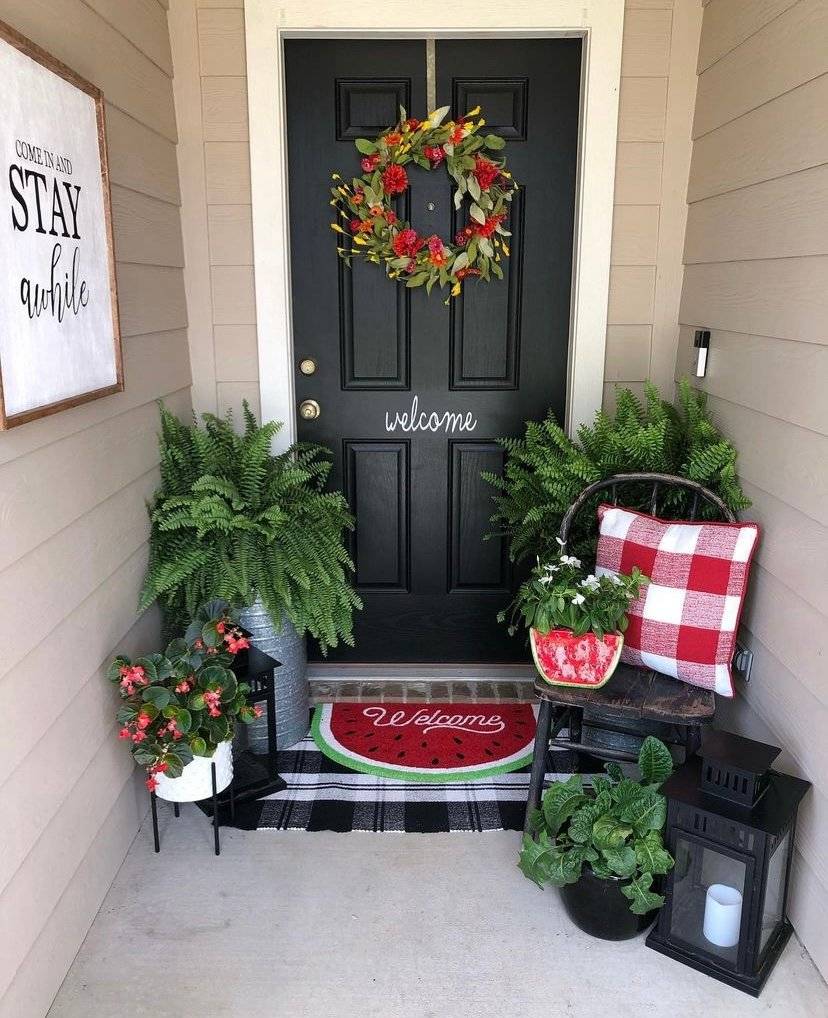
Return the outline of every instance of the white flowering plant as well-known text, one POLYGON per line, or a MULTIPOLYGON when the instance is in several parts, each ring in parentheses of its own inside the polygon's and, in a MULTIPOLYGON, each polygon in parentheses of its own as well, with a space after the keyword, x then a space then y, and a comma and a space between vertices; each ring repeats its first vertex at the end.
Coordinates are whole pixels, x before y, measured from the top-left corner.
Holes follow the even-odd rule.
POLYGON ((630 574, 606 574, 599 576, 586 572, 579 558, 566 554, 562 544, 558 556, 548 563, 538 562, 530 576, 519 588, 510 607, 498 614, 498 622, 509 622, 510 636, 515 633, 521 621, 527 629, 533 628, 544 634, 554 629, 567 629, 579 636, 591 631, 601 640, 606 633, 623 632, 627 626, 627 612, 631 603, 638 597, 642 588, 649 581, 636 566, 630 574))

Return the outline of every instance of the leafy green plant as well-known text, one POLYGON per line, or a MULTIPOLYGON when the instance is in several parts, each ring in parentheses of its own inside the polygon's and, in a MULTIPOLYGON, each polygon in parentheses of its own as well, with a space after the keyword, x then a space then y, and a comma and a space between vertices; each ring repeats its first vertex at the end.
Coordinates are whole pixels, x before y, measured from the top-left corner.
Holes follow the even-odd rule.
MULTIPOLYGON (((618 392, 615 415, 599 411, 592 425, 579 428, 576 441, 568 438, 551 411, 543 422, 528 422, 523 438, 499 440, 508 454, 503 476, 487 473, 482 476, 495 487, 494 536, 508 536, 512 559, 519 561, 531 554, 546 560, 553 553, 563 514, 586 485, 620 472, 641 471, 674 474, 701 483, 720 496, 734 512, 750 506, 738 482, 736 470, 737 453, 732 444, 717 431, 706 410, 706 394, 694 390, 686 379, 680 382, 677 407, 662 399, 656 386, 646 382, 643 402, 627 389, 618 392)), ((585 506, 576 521, 569 543, 570 550, 587 557, 595 551, 594 506, 585 506)), ((659 511, 676 518, 688 515, 692 494, 676 489, 665 493, 659 511)), ((650 486, 641 486, 640 494, 635 488, 624 488, 624 505, 649 511, 650 486)))
POLYGON ((203 414, 204 426, 184 424, 161 406, 161 484, 149 507, 151 526, 149 567, 138 607, 142 609, 159 600, 169 625, 182 629, 204 600, 220 597, 234 606, 250 606, 258 595, 278 628, 285 613, 300 633, 310 632, 325 650, 340 640, 352 645, 353 610, 362 606, 348 579, 354 567, 343 542, 343 535, 354 523, 343 495, 323 490, 331 467, 331 454, 319 445, 299 444, 276 456, 270 446, 281 425, 273 422, 260 427, 245 402, 243 434, 235 433, 230 415, 225 419, 203 414))
POLYGON ((675 861, 664 847, 662 832, 667 816, 666 798, 657 790, 673 770, 669 749, 658 739, 649 735, 642 744, 638 760, 640 781, 625 777, 619 763, 605 763, 606 776, 594 777, 592 787, 585 787, 579 774, 572 775, 568 780, 555 782, 544 793, 542 805, 531 818, 532 832, 524 836, 519 862, 522 873, 541 887, 547 884, 560 887, 578 881, 586 865, 599 879, 621 879, 620 891, 630 900, 630 912, 643 915, 663 904, 664 897, 652 890, 655 876, 668 873, 675 861))
POLYGON ((586 575, 579 559, 562 551, 553 562, 534 567, 530 577, 519 588, 510 608, 497 614, 499 623, 510 619, 509 632, 513 636, 521 619, 527 629, 534 627, 542 633, 555 629, 569 629, 579 636, 591 630, 600 640, 606 634, 627 629, 627 610, 648 580, 636 566, 630 574, 586 575))
POLYGON ((134 761, 148 771, 147 788, 154 791, 158 772, 172 778, 180 777, 184 767, 196 756, 211 757, 220 743, 232 738, 236 719, 249 723, 262 714, 261 707, 247 703, 248 684, 238 682, 230 666, 236 653, 247 648, 249 643, 235 623, 231 610, 225 602, 215 601, 204 607, 201 619, 190 626, 186 637, 173 640, 162 654, 156 653, 140 657, 133 662, 126 656, 117 656, 109 667, 108 677, 118 688, 123 703, 118 712, 119 738, 130 741, 134 761))

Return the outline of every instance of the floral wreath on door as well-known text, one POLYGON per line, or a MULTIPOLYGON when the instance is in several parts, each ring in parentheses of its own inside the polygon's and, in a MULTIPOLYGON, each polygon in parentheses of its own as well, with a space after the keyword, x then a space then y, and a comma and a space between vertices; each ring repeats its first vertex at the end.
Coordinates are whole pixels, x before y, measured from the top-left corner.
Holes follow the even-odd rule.
POLYGON ((492 276, 503 279, 502 259, 509 256, 509 233, 505 225, 511 201, 518 188, 507 168, 505 157, 494 155, 506 147, 503 139, 495 134, 480 134, 486 123, 479 106, 456 120, 446 120, 450 107, 435 110, 423 121, 409 117, 401 106, 399 121, 374 139, 359 138, 354 143, 361 156, 362 175, 346 182, 339 173, 332 173, 331 204, 346 223, 332 222, 331 229, 344 237, 336 251, 349 267, 354 258, 385 267, 387 277, 412 289, 424 285, 429 295, 434 285, 449 289, 449 299, 460 295, 464 281, 472 276, 488 283, 492 276), (445 241, 437 235, 422 235, 396 213, 392 203, 410 186, 405 165, 411 162, 429 171, 444 165, 454 184, 454 206, 457 211, 468 199, 468 220, 451 241, 445 241))

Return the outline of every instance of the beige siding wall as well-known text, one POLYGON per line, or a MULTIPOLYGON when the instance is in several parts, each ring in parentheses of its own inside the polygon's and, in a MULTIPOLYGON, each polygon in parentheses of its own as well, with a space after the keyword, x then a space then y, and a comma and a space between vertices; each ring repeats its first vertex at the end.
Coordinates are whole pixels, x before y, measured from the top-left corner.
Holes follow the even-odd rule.
MULTIPOLYGON (((681 259, 701 0, 653 0, 626 0, 620 104, 618 156, 605 378, 608 397, 617 382, 638 384, 650 376, 663 386, 671 385, 678 338, 678 307, 681 285, 681 259)), ((258 373, 248 139, 243 0, 180 0, 171 10, 182 142, 181 167, 184 195, 184 224, 193 297, 190 307, 204 303, 204 319, 199 330, 191 329, 195 403, 202 409, 237 407, 244 396, 258 404, 258 373), (192 221, 188 223, 188 206, 194 186, 198 193, 192 200, 192 221)))
POLYGON ((171 7, 171 27, 176 63, 176 94, 181 136, 179 158, 184 199, 182 210, 188 270, 187 287, 192 323, 189 337, 194 374, 193 399, 197 409, 223 413, 228 407, 238 411, 245 397, 258 414, 258 363, 253 256, 243 1, 239 0, 180 0, 171 7))
POLYGON ((747 4, 737 0, 711 0, 704 10, 686 238, 678 375, 691 370, 693 328, 712 329, 708 375, 703 381, 717 420, 739 449, 741 474, 764 532, 744 620, 744 638, 756 655, 752 680, 721 713, 722 721, 786 747, 783 765, 815 782, 801 814, 792 914, 797 930, 824 973, 828 975, 828 887, 823 860, 828 828, 828 686, 825 681, 828 650, 828 353, 825 324, 828 317, 828 139, 823 118, 828 88, 828 7, 823 0, 769 0, 747 4))
POLYGON ((4 734, 0 740, 0 1014, 5 1018, 43 1016, 89 926, 146 810, 146 795, 126 753, 115 737, 116 697, 103 676, 104 664, 117 649, 130 653, 155 645, 158 630, 153 612, 138 620, 134 607, 146 559, 147 524, 144 503, 156 484, 156 398, 163 396, 179 412, 189 409, 190 370, 187 345, 171 57, 165 7, 153 0, 0 0, 0 17, 105 90, 115 238, 125 362, 126 392, 0 434, 0 645, 0 709, 4 734))

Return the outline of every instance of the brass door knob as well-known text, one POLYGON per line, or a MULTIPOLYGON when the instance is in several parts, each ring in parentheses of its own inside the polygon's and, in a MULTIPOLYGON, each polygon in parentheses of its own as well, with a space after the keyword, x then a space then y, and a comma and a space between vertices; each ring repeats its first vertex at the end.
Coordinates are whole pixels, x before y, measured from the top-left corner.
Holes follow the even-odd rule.
POLYGON ((299 369, 302 374, 308 376, 315 374, 317 367, 316 361, 312 358, 303 358, 299 364, 299 369))
POLYGON ((313 399, 306 399, 301 402, 299 406, 299 414, 302 419, 310 421, 317 419, 321 413, 321 409, 319 403, 313 399))

